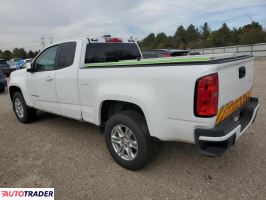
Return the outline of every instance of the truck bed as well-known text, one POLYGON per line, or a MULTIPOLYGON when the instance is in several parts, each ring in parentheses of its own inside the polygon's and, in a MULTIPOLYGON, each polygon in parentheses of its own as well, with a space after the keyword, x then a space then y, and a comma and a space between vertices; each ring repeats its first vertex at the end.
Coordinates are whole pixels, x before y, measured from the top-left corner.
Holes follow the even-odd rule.
POLYGON ((84 67, 103 67, 134 66, 144 66, 142 65, 148 66, 153 65, 151 66, 158 65, 166 65, 168 66, 172 64, 174 65, 181 64, 179 65, 190 64, 198 64, 196 65, 205 64, 216 64, 235 61, 238 60, 245 59, 250 57, 252 57, 248 55, 229 53, 225 53, 223 54, 218 54, 220 55, 215 54, 191 56, 172 57, 164 58, 140 59, 138 60, 126 60, 115 62, 101 62, 97 63, 85 64, 84 67))

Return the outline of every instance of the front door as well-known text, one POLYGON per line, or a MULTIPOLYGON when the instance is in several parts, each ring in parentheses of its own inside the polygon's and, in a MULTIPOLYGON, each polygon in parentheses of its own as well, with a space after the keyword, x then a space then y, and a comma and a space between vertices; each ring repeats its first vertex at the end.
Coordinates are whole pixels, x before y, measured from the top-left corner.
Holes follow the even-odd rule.
POLYGON ((55 83, 55 62, 57 51, 57 46, 52 46, 43 51, 35 60, 33 64, 33 71, 32 73, 28 73, 28 82, 31 99, 34 106, 35 107, 41 110, 47 111, 52 113, 59 114, 59 110, 55 83))

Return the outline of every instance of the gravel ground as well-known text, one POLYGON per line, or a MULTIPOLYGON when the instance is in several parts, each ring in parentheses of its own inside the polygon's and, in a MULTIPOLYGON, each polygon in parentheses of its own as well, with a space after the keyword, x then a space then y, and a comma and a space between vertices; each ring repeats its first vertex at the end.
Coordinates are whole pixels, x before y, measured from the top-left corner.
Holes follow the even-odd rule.
POLYGON ((38 121, 28 125, 21 124, 17 120, 12 110, 8 93, 0 94, 0 187, 54 187, 56 198, 61 200, 66 199, 144 199, 203 199, 266 199, 266 137, 265 132, 266 114, 266 60, 256 60, 256 77, 253 95, 259 97, 261 106, 256 121, 231 149, 222 158, 210 158, 199 155, 196 145, 168 142, 158 146, 158 152, 155 160, 141 171, 133 172, 123 169, 113 161, 106 148, 104 138, 95 126, 65 118, 45 113, 40 113, 38 121))

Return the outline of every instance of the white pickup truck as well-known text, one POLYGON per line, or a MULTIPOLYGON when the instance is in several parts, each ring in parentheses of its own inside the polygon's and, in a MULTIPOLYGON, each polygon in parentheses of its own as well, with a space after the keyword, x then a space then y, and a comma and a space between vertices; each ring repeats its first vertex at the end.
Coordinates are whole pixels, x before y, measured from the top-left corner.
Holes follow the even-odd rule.
POLYGON ((137 44, 132 38, 124 39, 107 36, 106 37, 90 38, 61 42, 48 47, 41 52, 26 68, 12 73, 9 84, 9 92, 13 105, 13 109, 19 121, 25 123, 33 121, 36 117, 37 110, 40 110, 98 125, 105 136, 107 147, 114 160, 122 166, 131 170, 136 170, 145 166, 151 156, 153 147, 152 142, 154 138, 163 141, 179 141, 196 144, 203 154, 211 156, 220 156, 238 139, 254 120, 259 106, 258 99, 251 97, 254 73, 254 58, 250 56, 231 54, 190 56, 166 58, 142 59, 142 54, 137 44))

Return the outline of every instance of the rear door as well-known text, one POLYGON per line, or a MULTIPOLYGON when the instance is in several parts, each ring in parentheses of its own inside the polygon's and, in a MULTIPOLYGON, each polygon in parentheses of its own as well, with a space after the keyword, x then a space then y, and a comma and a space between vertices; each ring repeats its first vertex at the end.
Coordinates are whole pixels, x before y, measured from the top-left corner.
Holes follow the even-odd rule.
POLYGON ((56 72, 55 76, 56 84, 56 88, 58 100, 58 103, 61 115, 76 119, 81 119, 81 108, 79 96, 78 83, 78 73, 80 62, 80 57, 78 53, 75 52, 81 52, 81 42, 66 42, 59 44, 58 48, 58 52, 56 60, 56 72))
POLYGON ((55 81, 55 61, 57 53, 58 47, 57 45, 48 48, 41 53, 35 60, 33 64, 33 72, 28 74, 28 83, 31 99, 35 107, 41 110, 47 111, 53 113, 58 114, 60 113, 58 105, 56 90, 55 81))

